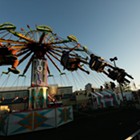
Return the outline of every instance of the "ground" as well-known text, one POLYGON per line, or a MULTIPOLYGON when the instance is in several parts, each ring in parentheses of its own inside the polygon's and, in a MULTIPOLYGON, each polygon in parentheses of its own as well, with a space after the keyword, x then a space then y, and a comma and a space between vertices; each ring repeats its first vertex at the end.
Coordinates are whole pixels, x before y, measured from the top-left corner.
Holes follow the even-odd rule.
POLYGON ((69 140, 76 139, 82 139, 87 138, 85 139, 100 140, 106 139, 109 140, 123 140, 139 129, 140 127, 138 122, 140 121, 140 110, 139 110, 132 108, 120 108, 118 109, 110 109, 102 110, 78 112, 79 113, 74 113, 74 119, 73 121, 66 124, 57 128, 49 129, 30 133, 20 134, 17 135, 4 137, 0 136, 0 140, 7 140, 5 139, 14 140, 21 140, 46 139, 55 139, 66 140, 71 139, 69 140))

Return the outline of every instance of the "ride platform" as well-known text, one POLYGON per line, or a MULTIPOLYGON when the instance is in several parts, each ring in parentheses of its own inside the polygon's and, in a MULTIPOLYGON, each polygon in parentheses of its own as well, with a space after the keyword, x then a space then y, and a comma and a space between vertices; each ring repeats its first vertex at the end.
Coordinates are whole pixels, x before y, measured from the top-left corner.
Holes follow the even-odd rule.
POLYGON ((30 110, 19 112, 6 112, 0 113, 0 135, 2 136, 17 135, 15 134, 27 133, 42 130, 46 129, 50 129, 55 128, 70 122, 73 121, 73 110, 72 106, 61 106, 63 107, 58 107, 34 110, 30 110))

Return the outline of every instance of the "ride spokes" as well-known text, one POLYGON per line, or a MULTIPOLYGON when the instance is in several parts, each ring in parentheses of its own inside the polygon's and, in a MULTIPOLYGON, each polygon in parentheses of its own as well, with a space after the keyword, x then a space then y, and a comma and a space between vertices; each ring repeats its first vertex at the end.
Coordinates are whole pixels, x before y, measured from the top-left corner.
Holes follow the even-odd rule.
POLYGON ((21 32, 16 30, 16 26, 11 23, 7 22, 0 24, 0 56, 1 58, 0 65, 11 65, 11 66, 5 74, 7 74, 10 72, 17 74, 25 75, 34 60, 41 60, 46 61, 48 75, 52 74, 51 73, 51 69, 49 64, 51 63, 56 70, 61 74, 66 70, 73 72, 74 71, 80 70, 86 74, 90 74, 91 71, 95 71, 98 73, 102 73, 104 74, 113 80, 117 80, 120 83, 129 83, 129 79, 128 81, 125 76, 127 76, 131 79, 133 79, 133 77, 128 74, 123 70, 120 68, 116 68, 105 60, 101 58, 101 57, 90 51, 84 46, 79 43, 77 38, 75 36, 71 35, 67 36, 65 39, 59 36, 55 33, 53 31, 51 27, 44 25, 35 26, 35 29, 31 29, 29 25, 27 25, 27 32, 25 29, 21 28, 21 32), (22 72, 17 69, 21 64, 22 66, 22 72), (114 73, 111 74, 111 69, 114 73))

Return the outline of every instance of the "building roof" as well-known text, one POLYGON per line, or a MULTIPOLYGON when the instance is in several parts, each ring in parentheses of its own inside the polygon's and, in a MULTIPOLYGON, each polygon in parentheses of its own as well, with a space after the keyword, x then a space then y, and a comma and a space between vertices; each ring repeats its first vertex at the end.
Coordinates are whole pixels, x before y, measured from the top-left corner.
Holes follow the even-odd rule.
POLYGON ((0 88, 0 92, 6 91, 10 91, 21 90, 28 90, 29 87, 23 86, 24 87, 21 86, 17 87, 19 86, 15 87, 4 87, 0 88))

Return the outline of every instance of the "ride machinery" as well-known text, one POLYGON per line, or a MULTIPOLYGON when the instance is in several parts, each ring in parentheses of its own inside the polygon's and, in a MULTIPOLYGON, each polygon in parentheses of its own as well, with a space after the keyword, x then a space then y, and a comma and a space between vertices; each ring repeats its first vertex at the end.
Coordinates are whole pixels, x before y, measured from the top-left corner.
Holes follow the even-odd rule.
MULTIPOLYGON (((9 48, 16 50, 16 56, 19 62, 18 65, 19 67, 23 62, 24 66, 22 68, 23 73, 19 73, 18 72, 19 76, 24 76, 30 67, 32 65, 31 76, 31 82, 29 98, 29 109, 36 108, 45 108, 47 103, 48 85, 48 77, 52 75, 50 66, 50 62, 54 67, 61 75, 66 74, 62 71, 65 69, 69 71, 75 71, 79 69, 88 74, 90 74, 90 70, 94 70, 94 71, 103 73, 113 80, 118 80, 114 77, 112 78, 106 70, 104 69, 108 67, 113 70, 117 70, 113 66, 106 61, 102 59, 98 56, 88 50, 87 47, 83 46, 79 43, 77 39, 74 35, 70 35, 65 39, 61 37, 54 33, 50 26, 42 25, 36 25, 35 29, 31 29, 29 25, 27 25, 28 31, 27 31, 22 28, 20 32, 16 31, 16 26, 11 23, 7 22, 0 25, 0 42, 3 46, 7 46, 9 48), (38 95, 40 100, 37 100, 38 95), (96 60, 95 57, 96 56, 96 60)), ((119 81, 120 83, 129 82, 125 77, 127 73, 123 77, 123 82, 119 81)), ((2 72, 6 74, 12 71, 9 70, 8 72, 2 72)), ((1 66, 5 64, 0 64, 1 66)), ((6 55, 2 57, 6 57, 6 55)))

